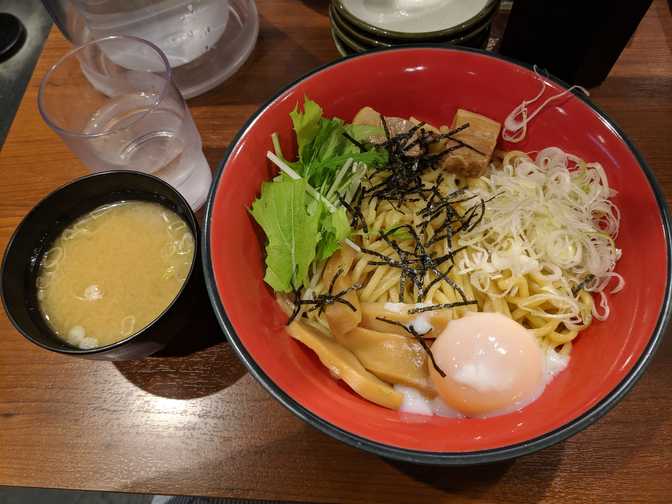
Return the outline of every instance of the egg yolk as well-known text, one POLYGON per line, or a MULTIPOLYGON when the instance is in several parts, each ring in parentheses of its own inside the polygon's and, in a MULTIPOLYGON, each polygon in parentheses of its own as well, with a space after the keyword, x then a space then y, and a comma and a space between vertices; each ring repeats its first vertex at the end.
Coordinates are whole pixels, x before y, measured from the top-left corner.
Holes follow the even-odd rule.
POLYGON ((469 416, 490 416, 517 410, 537 398, 544 386, 543 353, 533 334, 518 323, 499 313, 476 313, 451 322, 436 340, 431 348, 436 363, 447 376, 443 377, 430 365, 430 375, 439 395, 447 405, 469 416))

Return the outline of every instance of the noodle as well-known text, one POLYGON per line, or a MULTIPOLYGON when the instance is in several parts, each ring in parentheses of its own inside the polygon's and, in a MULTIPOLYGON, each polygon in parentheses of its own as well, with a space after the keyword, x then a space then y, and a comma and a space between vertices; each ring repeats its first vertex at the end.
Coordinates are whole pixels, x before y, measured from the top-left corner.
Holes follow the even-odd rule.
MULTIPOLYGON (((471 311, 497 312, 513 319, 531 330, 542 346, 569 352, 570 342, 598 316, 592 295, 583 289, 572 295, 585 273, 576 267, 584 255, 593 256, 612 250, 605 270, 588 290, 602 294, 612 275, 623 281, 612 269, 617 255, 613 243, 620 217, 617 209, 604 195, 608 188, 603 170, 596 164, 583 161, 554 148, 542 151, 535 162, 521 151, 502 152, 501 165, 494 159, 490 170, 495 175, 465 180, 468 192, 491 198, 498 189, 496 176, 516 177, 534 184, 530 190, 537 191, 541 183, 553 197, 568 199, 574 205, 588 205, 593 218, 592 229, 580 228, 589 238, 579 238, 581 247, 575 245, 576 238, 562 228, 527 238, 532 245, 517 242, 504 233, 494 237, 484 235, 483 225, 451 241, 439 240, 426 249, 432 256, 439 257, 463 244, 466 248, 451 271, 448 261, 438 266, 439 273, 448 273, 447 278, 431 284, 437 275, 427 272, 424 281, 431 285, 422 302, 427 305, 456 303, 464 300, 449 280, 463 291, 466 298, 476 300, 476 306, 463 306, 449 309, 449 318, 456 319, 471 311), (603 193, 578 194, 572 179, 587 187, 597 184, 603 193), (508 259, 504 253, 499 264, 492 264, 492 250, 510 252, 508 259), (542 245, 553 255, 544 261, 536 249, 542 245), (577 166, 574 171, 561 171, 557 165, 566 166, 569 160, 577 166)), ((421 198, 410 198, 398 204, 374 196, 364 200, 360 208, 369 232, 358 230, 352 241, 373 253, 396 258, 396 251, 382 236, 400 226, 412 225, 422 242, 429 243, 437 234, 442 219, 430 220, 425 227, 420 214, 428 204, 421 198)), ((407 281, 403 293, 399 289, 403 269, 386 265, 372 265, 378 258, 362 251, 344 273, 361 286, 357 296, 365 303, 397 303, 418 298, 422 293, 412 281, 407 281)), ((493 218, 498 222, 488 221, 489 206, 499 204, 496 197, 486 207, 486 229, 512 229, 516 233, 529 233, 528 225, 512 203, 493 218)), ((422 175, 423 187, 435 185, 444 197, 460 189, 457 176, 434 169, 422 175)), ((319 278, 312 289, 303 294, 309 299, 326 294, 331 278, 319 278)), ((404 251, 416 246, 413 237, 402 228, 398 235, 390 234, 404 251)), ((467 195, 452 206, 459 214, 467 216, 476 201, 467 195)), ((307 318, 329 332, 323 313, 315 310, 304 313, 307 318)), ((368 180, 369 187, 379 184, 382 176, 378 172, 368 180)), ((604 264, 596 266, 588 260, 588 271, 605 268, 604 264)), ((608 304, 602 303, 603 312, 608 310, 608 304)))
MULTIPOLYGON (((608 288, 612 294, 624 288, 625 280, 613 270, 621 254, 615 243, 621 214, 610 198, 615 194, 600 163, 589 163, 556 147, 545 148, 532 157, 523 151, 496 151, 501 124, 486 117, 458 108, 451 127, 434 128, 412 119, 386 118, 367 106, 358 112, 351 126, 379 127, 386 134, 364 142, 342 133, 363 155, 382 151, 386 156, 369 166, 345 156, 338 159, 329 177, 316 178, 315 185, 305 172, 295 171, 271 152, 266 155, 292 180, 305 177, 305 193, 333 215, 338 211, 349 220, 349 229, 335 240, 342 248, 305 265, 305 272, 287 279, 271 278, 280 305, 288 315, 288 334, 313 350, 335 379, 342 379, 358 394, 374 403, 404 411, 419 411, 413 403, 420 395, 406 394, 409 386, 429 401, 437 393, 446 404, 467 415, 480 413, 499 414, 511 405, 518 409, 528 403, 501 404, 503 389, 509 397, 538 397, 539 388, 567 365, 574 339, 597 319, 609 317, 608 288), (501 371, 493 362, 504 362, 518 382, 493 386, 501 371), (351 185, 339 186, 352 170, 351 185), (467 316, 474 312, 491 312, 477 316, 467 316)), ((526 124, 553 96, 528 116, 526 106, 542 96, 524 103, 518 115, 507 121, 511 134, 524 136, 526 124)), ((263 191, 252 210, 272 242, 278 230, 265 227, 263 200, 272 197, 263 191)), ((333 223, 324 225, 316 238, 333 237, 333 223)), ((283 260, 295 271, 295 255, 283 260)), ((428 402, 422 406, 437 413, 428 402)))

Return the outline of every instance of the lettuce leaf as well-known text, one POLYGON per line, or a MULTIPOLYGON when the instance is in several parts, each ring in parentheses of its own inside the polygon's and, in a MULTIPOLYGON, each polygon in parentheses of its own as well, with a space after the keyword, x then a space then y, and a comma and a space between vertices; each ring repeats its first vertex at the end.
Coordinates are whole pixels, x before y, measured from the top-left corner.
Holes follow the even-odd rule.
POLYGON ((299 161, 303 162, 303 160, 311 157, 311 148, 314 140, 320 129, 320 123, 322 119, 322 109, 316 102, 312 101, 305 97, 304 100, 303 112, 298 111, 298 104, 290 114, 297 140, 299 157, 299 161))
POLYGON ((369 145, 368 138, 382 135, 382 129, 370 126, 346 124, 339 118, 324 119, 322 107, 306 97, 301 110, 297 105, 290 114, 298 149, 298 159, 294 161, 284 160, 277 135, 273 134, 273 145, 277 155, 303 178, 296 180, 282 174, 263 184, 260 197, 252 204, 251 213, 267 235, 265 280, 276 292, 288 292, 307 284, 309 269, 312 263, 326 260, 341 247, 341 243, 351 235, 350 222, 345 208, 340 205, 338 198, 347 194, 351 198, 364 173, 361 168, 357 170, 346 164, 351 159, 371 167, 387 163, 387 150, 369 145), (368 147, 364 150, 344 136, 347 134, 368 147), (321 194, 321 198, 315 198, 308 193, 309 186, 321 194), (336 207, 336 211, 330 212, 324 199, 336 207))
POLYGON ((326 212, 320 222, 320 239, 317 246, 316 257, 318 261, 324 260, 328 258, 341 247, 341 241, 349 237, 351 230, 350 224, 345 207, 339 207, 335 213, 326 212))
POLYGON ((320 213, 309 214, 307 206, 306 180, 293 180, 286 177, 276 181, 263 183, 260 197, 252 204, 251 213, 266 235, 268 242, 266 248, 266 273, 264 279, 276 292, 289 292, 307 282, 309 267, 315 257, 318 240, 318 225, 320 218, 320 213))
POLYGON ((328 192, 335 178, 338 171, 348 159, 358 162, 362 162, 370 166, 384 165, 387 161, 387 150, 374 148, 361 152, 359 147, 346 138, 344 133, 348 134, 356 140, 365 143, 370 137, 382 134, 382 129, 374 126, 345 124, 340 118, 325 119, 322 115, 322 110, 317 104, 306 97, 303 106, 303 113, 296 107, 290 115, 297 138, 299 157, 298 164, 291 166, 314 187, 322 192, 321 188, 325 189, 324 193, 328 192))

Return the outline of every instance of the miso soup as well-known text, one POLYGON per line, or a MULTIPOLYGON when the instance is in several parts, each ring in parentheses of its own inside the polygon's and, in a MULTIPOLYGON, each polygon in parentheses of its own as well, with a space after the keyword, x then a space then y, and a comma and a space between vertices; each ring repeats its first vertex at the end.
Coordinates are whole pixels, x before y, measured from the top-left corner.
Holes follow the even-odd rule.
POLYGON ((75 221, 62 232, 44 255, 40 265, 37 280, 37 298, 42 315, 54 332, 65 341, 80 348, 85 349, 112 344, 140 331, 155 319, 173 301, 183 284, 191 268, 195 246, 193 234, 185 221, 174 212, 157 203, 141 201, 123 201, 99 207, 75 221))

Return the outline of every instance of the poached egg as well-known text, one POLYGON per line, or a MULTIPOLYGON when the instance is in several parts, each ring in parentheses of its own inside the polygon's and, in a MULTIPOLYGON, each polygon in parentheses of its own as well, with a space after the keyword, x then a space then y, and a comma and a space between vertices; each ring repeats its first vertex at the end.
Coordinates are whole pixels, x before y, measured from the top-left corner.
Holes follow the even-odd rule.
MULTIPOLYGON (((497 313, 475 313, 460 319, 451 321, 434 343, 431 348, 436 363, 447 376, 443 377, 430 365, 430 376, 441 399, 451 408, 469 417, 487 417, 506 413, 520 409, 539 397, 547 382, 561 369, 557 365, 551 370, 547 364, 548 357, 539 345, 533 333, 514 320, 497 313)), ((559 355, 551 349, 553 356, 559 355)))

